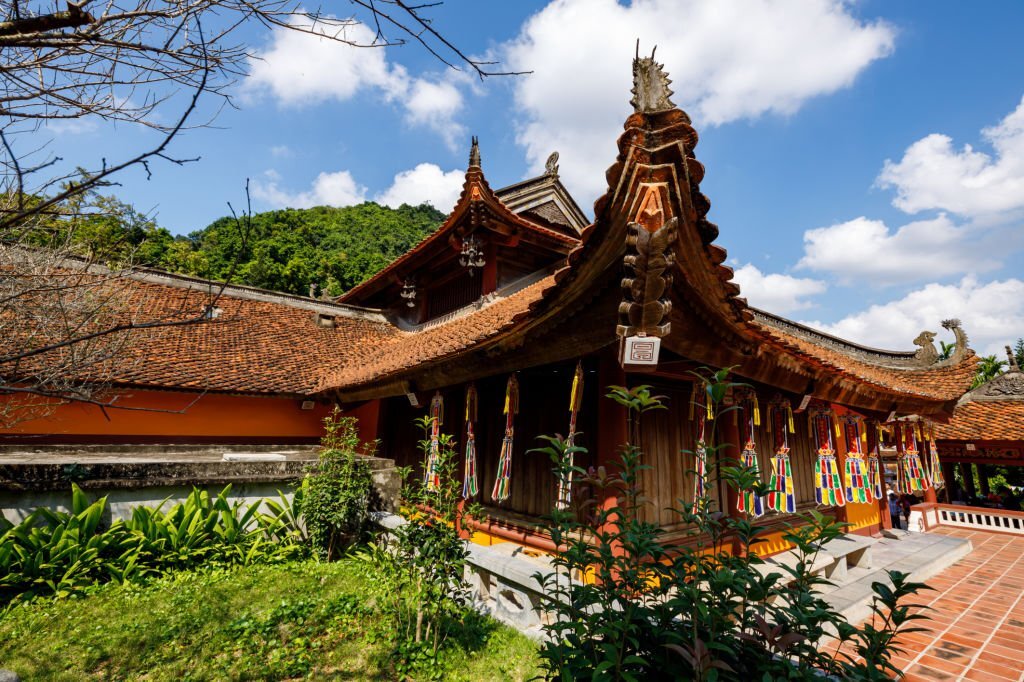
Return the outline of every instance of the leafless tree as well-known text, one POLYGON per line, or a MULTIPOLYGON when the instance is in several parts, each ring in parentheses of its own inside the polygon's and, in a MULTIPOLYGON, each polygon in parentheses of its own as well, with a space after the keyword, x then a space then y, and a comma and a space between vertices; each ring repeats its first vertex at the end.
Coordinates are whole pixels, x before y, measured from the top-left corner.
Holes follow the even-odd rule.
POLYGON ((118 408, 102 391, 129 360, 133 331, 202 322, 213 297, 197 309, 194 300, 163 308, 157 318, 126 293, 132 262, 100 265, 95 255, 75 250, 74 221, 93 209, 85 199, 99 189, 116 184, 117 174, 135 166, 152 175, 160 164, 184 164, 196 161, 175 156, 172 143, 183 129, 209 124, 210 113, 230 103, 231 87, 243 74, 251 54, 241 29, 254 26, 305 32, 358 49, 376 49, 413 42, 449 67, 471 71, 480 77, 501 74, 492 63, 472 58, 434 26, 428 12, 441 3, 409 4, 401 0, 351 0, 309 12, 296 0, 67 0, 64 8, 53 6, 54 0, 9 0, 0 19, 0 324, 0 336, 8 341, 0 352, 0 395, 8 396, 8 409, 0 411, 0 424, 33 412, 26 407, 71 400, 118 408), (91 166, 64 171, 61 154, 44 135, 46 125, 88 120, 121 122, 151 129, 154 143, 116 160, 99 153, 91 166), (372 40, 358 41, 357 23, 371 27, 372 40), (10 410, 12 396, 19 409, 10 410))

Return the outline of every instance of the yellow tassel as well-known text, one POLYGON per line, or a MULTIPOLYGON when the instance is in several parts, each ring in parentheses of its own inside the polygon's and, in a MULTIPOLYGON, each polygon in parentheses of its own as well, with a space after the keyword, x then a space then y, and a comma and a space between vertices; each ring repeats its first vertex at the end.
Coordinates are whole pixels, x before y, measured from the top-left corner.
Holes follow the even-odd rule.
POLYGON ((477 392, 475 384, 470 384, 466 391, 465 422, 475 422, 477 419, 477 392))
POLYGON ((788 418, 788 425, 789 433, 795 434, 795 427, 793 413, 791 406, 787 405, 786 409, 788 418))
POLYGON ((834 421, 835 436, 837 440, 841 439, 842 437, 841 429, 839 420, 838 416, 833 413, 832 417, 833 423, 834 421))
POLYGON ((707 419, 708 421, 714 420, 714 414, 713 405, 711 401, 709 400, 707 395, 705 395, 705 400, 707 419))
POLYGON ((759 404, 756 392, 753 395, 753 422, 755 426, 761 426, 761 420, 759 404))
POLYGON ((506 391, 504 410, 504 414, 509 414, 511 409, 512 414, 518 414, 518 382, 515 374, 509 376, 506 391))
POLYGON ((578 411, 580 406, 581 400, 583 372, 581 362, 578 362, 574 375, 571 392, 570 405, 570 412, 572 413, 578 411))
POLYGON ((866 428, 862 430, 860 429, 859 424, 857 427, 860 435, 860 439, 862 444, 865 449, 867 448, 867 433, 866 428))

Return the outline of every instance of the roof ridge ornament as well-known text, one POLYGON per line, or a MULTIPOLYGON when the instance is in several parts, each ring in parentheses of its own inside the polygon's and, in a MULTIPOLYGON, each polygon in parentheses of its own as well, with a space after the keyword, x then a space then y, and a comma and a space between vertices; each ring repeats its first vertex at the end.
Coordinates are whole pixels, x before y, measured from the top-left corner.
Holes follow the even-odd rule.
POLYGON ((1018 363, 1015 355, 1010 345, 1006 345, 1005 350, 1007 354, 1008 360, 1008 372, 1015 372, 1020 373, 1021 371, 1020 367, 1018 363))
POLYGON ((653 113, 671 110, 676 108, 670 98, 674 93, 669 87, 671 81, 664 69, 664 64, 657 63, 654 59, 657 47, 655 46, 650 57, 639 58, 639 38, 633 63, 633 83, 631 103, 636 113, 653 113))
POLYGON ((559 168, 558 164, 559 156, 559 151, 554 151, 549 156, 545 164, 545 176, 558 177, 559 168))
POLYGON ((481 158, 477 136, 471 136, 471 148, 469 156, 469 167, 481 168, 481 158))

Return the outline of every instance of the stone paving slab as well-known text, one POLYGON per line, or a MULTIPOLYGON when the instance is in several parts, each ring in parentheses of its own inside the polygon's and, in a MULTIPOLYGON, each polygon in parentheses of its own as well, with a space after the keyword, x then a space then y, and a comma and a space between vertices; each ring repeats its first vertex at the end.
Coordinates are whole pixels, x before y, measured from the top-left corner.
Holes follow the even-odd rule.
POLYGON ((1024 537, 964 529, 942 527, 927 534, 969 539, 974 549, 959 561, 926 581, 934 590, 921 593, 916 601, 924 606, 928 620, 918 624, 925 630, 900 637, 898 644, 905 651, 894 658, 894 664, 902 670, 904 682, 958 682, 964 680, 984 680, 988 682, 1024 681, 1024 537))

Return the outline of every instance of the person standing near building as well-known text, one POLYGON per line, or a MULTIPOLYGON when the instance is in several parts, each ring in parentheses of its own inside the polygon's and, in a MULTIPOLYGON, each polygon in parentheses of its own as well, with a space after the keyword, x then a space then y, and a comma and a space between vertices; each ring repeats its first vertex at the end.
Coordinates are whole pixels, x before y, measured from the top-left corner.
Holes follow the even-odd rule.
POLYGON ((898 529, 902 529, 901 518, 903 509, 899 499, 894 493, 890 493, 888 502, 890 515, 893 528, 898 529))

